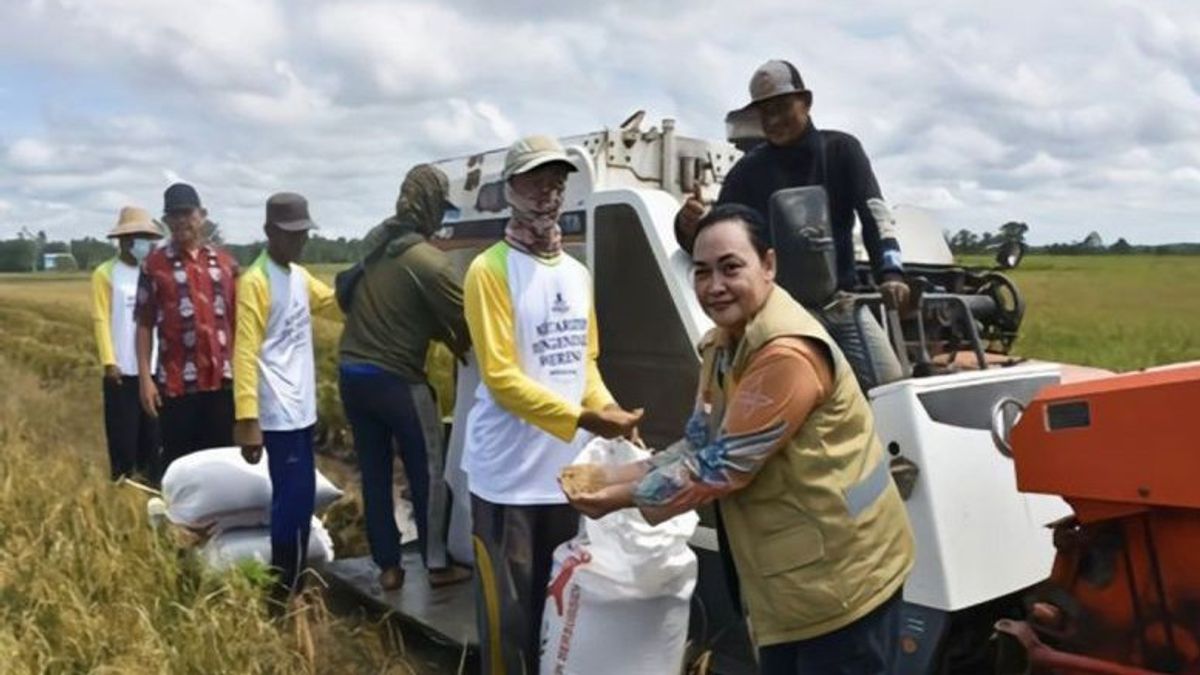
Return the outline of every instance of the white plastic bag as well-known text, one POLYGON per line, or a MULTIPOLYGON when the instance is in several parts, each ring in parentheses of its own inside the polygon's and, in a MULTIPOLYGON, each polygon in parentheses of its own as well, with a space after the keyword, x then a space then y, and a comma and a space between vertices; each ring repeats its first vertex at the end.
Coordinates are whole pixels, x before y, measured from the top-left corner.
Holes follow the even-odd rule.
MULTIPOLYGON (((206 528, 215 524, 217 530, 264 525, 268 523, 272 489, 265 455, 257 464, 252 465, 243 460, 239 447, 226 447, 198 451, 175 460, 170 465, 162 478, 162 494, 167 506, 167 517, 173 523, 192 528, 206 528)), ((316 481, 315 508, 319 512, 341 496, 342 492, 317 470, 316 481)))
POLYGON ((467 475, 462 466, 467 426, 466 420, 475 400, 475 393, 479 383, 479 375, 473 352, 468 352, 465 364, 459 366, 456 387, 456 398, 453 421, 447 449, 444 476, 452 495, 451 512, 447 540, 447 551, 458 563, 469 564, 475 559, 471 534, 470 499, 467 475))
MULTIPOLYGON (((201 550, 201 557, 209 567, 222 570, 247 560, 255 560, 265 565, 269 565, 271 561, 271 547, 269 527, 231 529, 221 532, 208 541, 201 550)), ((314 517, 312 521, 307 552, 307 564, 312 565, 328 563, 334 560, 333 542, 328 532, 320 521, 314 517)))
MULTIPOLYGON (((681 672, 689 620, 690 600, 697 578, 697 559, 687 544, 700 519, 692 511, 655 526, 649 525, 636 509, 623 509, 598 520, 584 519, 578 536, 557 548, 543 616, 541 675, 666 675, 681 672)), ((620 464, 646 458, 649 453, 627 442, 595 439, 584 448, 574 463, 620 464)))

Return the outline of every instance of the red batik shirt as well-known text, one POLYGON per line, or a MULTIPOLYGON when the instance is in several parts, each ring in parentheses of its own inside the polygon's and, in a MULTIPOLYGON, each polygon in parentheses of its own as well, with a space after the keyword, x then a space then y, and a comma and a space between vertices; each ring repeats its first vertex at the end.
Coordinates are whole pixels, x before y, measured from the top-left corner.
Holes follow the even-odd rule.
POLYGON ((171 243, 152 252, 146 259, 140 276, 135 315, 138 325, 156 328, 159 348, 156 378, 165 396, 169 398, 197 392, 215 391, 228 386, 232 375, 232 344, 235 322, 236 262, 225 252, 206 245, 195 250, 191 256, 179 253, 171 243))

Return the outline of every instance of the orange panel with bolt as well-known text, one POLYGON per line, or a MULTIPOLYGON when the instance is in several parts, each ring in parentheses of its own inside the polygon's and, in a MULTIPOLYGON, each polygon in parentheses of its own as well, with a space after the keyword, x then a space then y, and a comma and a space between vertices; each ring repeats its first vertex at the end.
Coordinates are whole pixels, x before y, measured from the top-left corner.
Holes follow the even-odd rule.
POLYGON ((1046 388, 1030 404, 1011 434, 1019 487, 1024 491, 1063 495, 1077 516, 1055 525, 1056 558, 1051 577, 1027 598, 1029 622, 1004 622, 996 628, 1002 644, 1001 672, 1093 673, 1166 672, 1200 674, 1200 434, 1200 363, 1046 388))

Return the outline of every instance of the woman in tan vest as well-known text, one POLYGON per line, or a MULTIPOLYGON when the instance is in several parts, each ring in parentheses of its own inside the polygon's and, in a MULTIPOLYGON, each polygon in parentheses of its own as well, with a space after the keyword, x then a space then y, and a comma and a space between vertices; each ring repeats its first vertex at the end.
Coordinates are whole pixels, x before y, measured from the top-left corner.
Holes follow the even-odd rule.
POLYGON ((903 503, 891 479, 870 408, 840 350, 818 322, 775 283, 775 255, 765 242, 766 227, 757 212, 738 204, 717 206, 697 224, 693 255, 694 289, 701 306, 717 326, 701 341, 702 369, 695 410, 685 429, 685 438, 649 460, 620 467, 590 467, 584 470, 606 486, 593 492, 568 495, 578 510, 595 519, 619 508, 638 506, 649 521, 657 522, 715 500, 727 550, 737 572, 740 595, 758 652, 761 673, 875 674, 893 672, 897 661, 902 586, 913 564, 913 542, 903 503))

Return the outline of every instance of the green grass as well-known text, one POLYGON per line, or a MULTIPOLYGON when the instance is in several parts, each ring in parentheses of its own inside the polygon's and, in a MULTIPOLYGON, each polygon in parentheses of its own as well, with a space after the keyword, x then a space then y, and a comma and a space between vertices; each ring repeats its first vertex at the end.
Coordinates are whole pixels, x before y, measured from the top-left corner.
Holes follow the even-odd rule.
MULTIPOLYGON (((1039 256, 1028 256, 1017 269, 1007 272, 1026 297, 1027 311, 1015 352, 1029 357, 1126 371, 1156 365, 1200 359, 1200 256, 1039 256)), ((967 264, 988 264, 986 259, 966 258, 967 264)))

